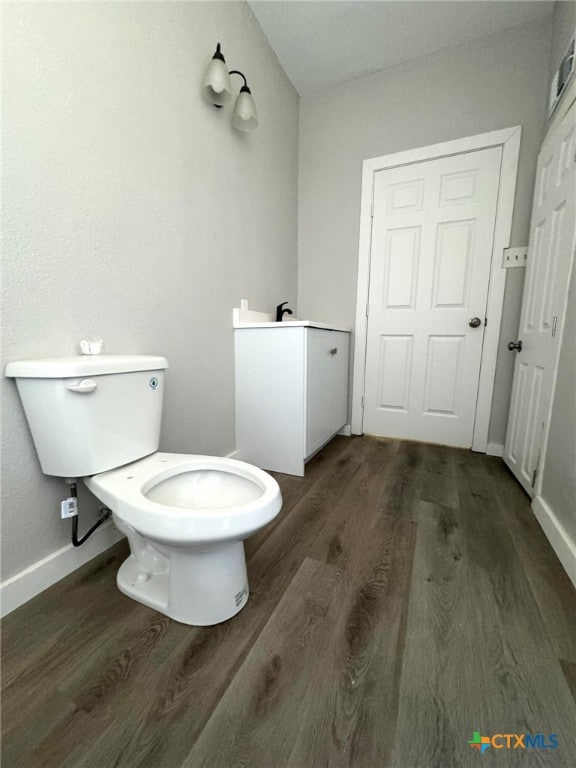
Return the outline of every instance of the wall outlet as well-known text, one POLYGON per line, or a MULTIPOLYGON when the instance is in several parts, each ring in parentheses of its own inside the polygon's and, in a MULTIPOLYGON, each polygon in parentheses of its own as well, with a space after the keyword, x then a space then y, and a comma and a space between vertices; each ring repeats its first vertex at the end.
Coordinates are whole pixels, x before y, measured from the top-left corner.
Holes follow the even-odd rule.
POLYGON ((69 497, 61 502, 61 518, 63 519, 72 517, 77 516, 78 512, 77 505, 77 501, 76 497, 69 497))
POLYGON ((522 247, 515 247, 505 248, 503 251, 503 255, 502 268, 525 267, 527 263, 528 246, 524 246, 522 247))

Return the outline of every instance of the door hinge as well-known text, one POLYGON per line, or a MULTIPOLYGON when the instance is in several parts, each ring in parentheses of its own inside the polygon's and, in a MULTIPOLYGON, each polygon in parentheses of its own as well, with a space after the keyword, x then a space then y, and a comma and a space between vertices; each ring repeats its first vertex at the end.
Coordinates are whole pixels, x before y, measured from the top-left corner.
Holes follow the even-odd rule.
POLYGON ((361 398, 361 408, 364 408, 365 406, 365 399, 364 394, 361 398))
POLYGON ((537 474, 537 469, 536 467, 533 471, 532 480, 532 487, 534 487, 536 482, 537 474))
POLYGON ((487 325, 487 317, 485 317, 484 326, 485 328, 487 325))
POLYGON ((558 316, 554 316, 553 318, 551 335, 553 339, 555 337, 557 328, 557 324, 558 316))
POLYGON ((370 316, 369 315, 369 307, 370 307, 369 303, 367 303, 366 308, 366 317, 370 316))
POLYGON ((374 216, 374 202, 372 199, 371 206, 371 208, 370 215, 372 219, 374 216))

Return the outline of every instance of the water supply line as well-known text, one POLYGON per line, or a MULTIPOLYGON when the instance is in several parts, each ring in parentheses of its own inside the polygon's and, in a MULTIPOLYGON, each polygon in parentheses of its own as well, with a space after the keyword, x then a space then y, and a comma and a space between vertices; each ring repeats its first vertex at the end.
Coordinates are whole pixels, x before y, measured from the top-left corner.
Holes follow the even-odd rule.
MULTIPOLYGON (((79 539, 78 536, 78 511, 72 518, 72 543, 74 547, 79 547, 105 522, 110 518, 112 513, 111 510, 103 506, 99 511, 100 516, 93 526, 79 539)), ((70 496, 77 501, 77 487, 75 479, 67 479, 66 481, 70 488, 70 496)))

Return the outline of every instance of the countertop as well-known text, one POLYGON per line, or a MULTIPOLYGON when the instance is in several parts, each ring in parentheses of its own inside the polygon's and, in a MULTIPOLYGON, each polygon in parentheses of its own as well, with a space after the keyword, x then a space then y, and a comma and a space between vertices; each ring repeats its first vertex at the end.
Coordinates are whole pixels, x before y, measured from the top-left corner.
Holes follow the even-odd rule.
POLYGON ((235 322, 233 327, 237 330, 256 328, 282 328, 309 327, 328 330, 351 333, 351 329, 331 324, 305 320, 287 320, 289 321, 277 322, 235 322))

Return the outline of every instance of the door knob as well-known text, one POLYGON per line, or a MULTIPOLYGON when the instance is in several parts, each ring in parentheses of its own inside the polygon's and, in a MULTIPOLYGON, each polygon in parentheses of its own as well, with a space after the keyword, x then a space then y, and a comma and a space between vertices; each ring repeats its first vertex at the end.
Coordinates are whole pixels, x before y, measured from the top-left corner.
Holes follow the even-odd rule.
POLYGON ((473 328, 476 328, 480 326, 482 321, 479 317, 474 317, 469 320, 469 326, 473 328))
POLYGON ((512 341, 508 343, 508 350, 512 351, 516 350, 521 353, 522 347, 522 341, 518 339, 517 343, 512 341))

